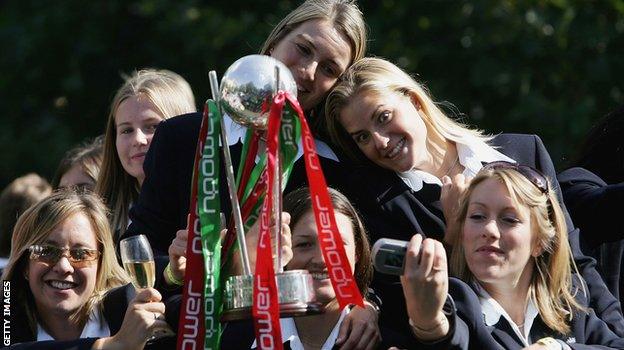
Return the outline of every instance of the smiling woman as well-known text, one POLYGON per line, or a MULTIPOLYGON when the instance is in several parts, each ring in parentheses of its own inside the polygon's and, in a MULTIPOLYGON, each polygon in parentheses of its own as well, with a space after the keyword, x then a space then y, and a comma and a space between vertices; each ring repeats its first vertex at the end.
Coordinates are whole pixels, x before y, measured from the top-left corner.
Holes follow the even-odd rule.
POLYGON ((8 345, 26 342, 38 342, 22 347, 29 349, 46 349, 83 348, 120 348, 141 349, 155 330, 164 328, 166 324, 163 320, 164 306, 156 289, 142 290, 129 304, 128 292, 133 290, 123 269, 118 265, 104 206, 96 196, 90 193, 82 193, 61 189, 24 212, 16 224, 12 240, 11 257, 2 277, 2 281, 10 281, 11 291, 10 319, 11 331, 8 345))
MULTIPOLYGON (((293 349, 331 349, 338 345, 356 349, 377 349, 381 340, 379 331, 376 327, 374 332, 362 332, 354 343, 348 346, 344 344, 344 339, 339 339, 339 329, 347 320, 348 314, 362 308, 357 306, 340 309, 336 297, 321 250, 309 189, 305 187, 291 192, 284 197, 283 209, 291 215, 290 224, 292 228, 292 258, 285 266, 285 270, 308 270, 313 278, 313 288, 318 302, 323 305, 324 313, 305 317, 283 318, 280 321, 283 342, 293 349)), ((347 258, 357 285, 362 295, 366 295, 373 273, 370 248, 366 232, 358 213, 345 196, 336 190, 329 188, 329 195, 335 212, 335 216, 344 245, 347 258)), ((231 324, 226 327, 222 348, 226 349, 235 348, 249 348, 253 341, 251 322, 240 324, 231 324)), ((256 347, 254 342, 252 348, 256 347)))
POLYGON ((165 70, 143 69, 128 77, 117 92, 112 102, 105 136, 102 168, 97 181, 96 191, 103 199, 111 211, 110 222, 116 241, 119 237, 119 231, 124 231, 128 224, 128 211, 131 203, 135 202, 144 179, 143 163, 156 128, 161 121, 177 115, 196 111, 194 98, 189 84, 178 74, 165 70))

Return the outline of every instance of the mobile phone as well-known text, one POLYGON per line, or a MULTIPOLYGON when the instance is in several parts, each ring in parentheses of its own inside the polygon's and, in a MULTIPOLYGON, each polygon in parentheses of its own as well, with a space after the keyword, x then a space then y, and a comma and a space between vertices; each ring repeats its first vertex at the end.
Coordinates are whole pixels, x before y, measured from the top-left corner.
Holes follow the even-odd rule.
POLYGON ((406 253, 408 242, 404 241, 386 238, 380 238, 373 246, 372 253, 374 266, 377 271, 385 274, 398 275, 402 275, 404 268, 404 258, 406 253))

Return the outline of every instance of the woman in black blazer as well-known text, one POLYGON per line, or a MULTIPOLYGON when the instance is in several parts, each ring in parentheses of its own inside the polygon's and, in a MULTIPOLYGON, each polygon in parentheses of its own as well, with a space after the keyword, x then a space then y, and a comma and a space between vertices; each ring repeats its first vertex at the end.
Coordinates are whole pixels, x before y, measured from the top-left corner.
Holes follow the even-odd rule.
POLYGON ((8 314, 3 312, 4 324, 9 327, 2 344, 23 348, 39 349, 46 348, 55 349, 76 347, 83 348, 101 348, 114 347, 128 349, 142 349, 148 339, 153 333, 166 327, 164 316, 165 305, 160 302, 161 296, 155 289, 144 289, 135 296, 127 275, 117 262, 105 208, 97 196, 90 193, 79 193, 69 190, 61 190, 31 207, 19 218, 13 234, 11 256, 2 278, 4 291, 3 310, 11 310, 8 314))
MULTIPOLYGON (((327 98, 326 109, 326 123, 332 140, 344 152, 360 163, 360 167, 349 180, 357 192, 349 193, 351 199, 363 214, 373 242, 382 237, 387 237, 405 240, 416 232, 440 240, 445 240, 446 222, 440 202, 441 194, 452 197, 447 203, 456 203, 457 193, 455 189, 464 187, 465 178, 473 177, 481 168, 483 163, 503 160, 531 166, 540 170, 550 179, 555 179, 556 175, 551 159, 539 137, 532 135, 506 134, 490 137, 457 122, 446 116, 435 104, 424 87, 392 63, 379 58, 365 58, 350 67, 327 98)), ((568 234, 573 253, 581 274, 588 284, 591 306, 600 318, 606 321, 617 334, 624 335, 624 320, 619 303, 608 290, 595 268, 595 261, 581 253, 578 234, 562 204, 568 229, 568 234)), ((406 313, 402 305, 401 288, 396 277, 376 274, 372 285, 384 303, 384 308, 392 312, 381 312, 381 324, 408 332, 406 313)), ((553 190, 561 204, 561 191, 555 182, 553 190)), ((455 211, 452 207, 446 209, 450 214, 455 211)))
POLYGON ((547 179, 535 169, 514 163, 498 162, 488 164, 477 175, 460 198, 456 221, 451 233, 452 250, 449 269, 454 278, 448 280, 446 254, 441 242, 415 235, 408 248, 402 280, 411 326, 419 348, 430 349, 516 349, 539 345, 545 349, 624 348, 624 340, 611 331, 589 306, 584 281, 575 274, 576 267, 573 262, 563 212, 547 179))
POLYGON ((574 222, 581 230, 581 246, 583 251, 596 258, 599 270, 609 288, 620 301, 624 300, 624 278, 620 277, 624 269, 624 224, 619 218, 624 200, 624 140, 622 136, 624 132, 624 104, 607 115, 594 126, 581 146, 579 154, 574 161, 571 168, 565 170, 558 175, 566 205, 574 222))

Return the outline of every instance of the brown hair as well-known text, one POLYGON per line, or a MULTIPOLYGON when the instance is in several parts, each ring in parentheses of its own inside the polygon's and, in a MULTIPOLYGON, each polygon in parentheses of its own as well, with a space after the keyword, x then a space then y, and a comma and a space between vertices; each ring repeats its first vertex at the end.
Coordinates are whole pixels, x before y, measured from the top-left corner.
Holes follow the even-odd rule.
POLYGON ((93 191, 98 178, 102 162, 103 150, 104 136, 100 135, 89 142, 86 142, 75 147, 66 152, 57 169, 52 182, 52 187, 57 190, 59 186, 61 178, 73 167, 77 165, 81 167, 82 171, 88 176, 93 183, 93 188, 84 185, 84 189, 93 191))
MULTIPOLYGON (((334 189, 329 188, 329 193, 335 212, 343 214, 350 219, 353 229, 355 244, 356 261, 353 274, 359 289, 363 296, 366 295, 368 287, 372 279, 373 271, 370 247, 366 231, 357 211, 343 194, 334 189)), ((289 193, 284 197, 283 210, 287 212, 291 215, 291 221, 290 226, 294 227, 301 218, 305 214, 312 210, 312 201, 308 187, 298 189, 289 193)))
POLYGON ((14 227, 19 217, 25 211, 37 202, 49 195, 53 191, 50 185, 45 179, 34 173, 31 173, 13 180, 0 194, 0 257, 4 257, 9 256, 11 245, 11 239, 14 227))

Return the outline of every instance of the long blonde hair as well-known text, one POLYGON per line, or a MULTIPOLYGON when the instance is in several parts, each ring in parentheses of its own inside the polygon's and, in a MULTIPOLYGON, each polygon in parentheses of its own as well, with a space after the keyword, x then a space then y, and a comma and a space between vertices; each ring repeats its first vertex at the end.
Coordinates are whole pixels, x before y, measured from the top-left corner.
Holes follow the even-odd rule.
POLYGON ((43 244, 53 229, 72 216, 79 213, 84 214, 88 219, 96 236, 100 253, 95 288, 93 293, 85 304, 71 317, 73 321, 84 324, 92 311, 97 307, 101 313, 102 306, 100 302, 107 291, 115 287, 127 284, 130 280, 123 268, 118 264, 106 213, 106 208, 95 194, 88 192, 79 192, 69 189, 61 189, 39 202, 22 214, 18 220, 13 233, 10 258, 2 276, 2 280, 11 281, 12 298, 16 301, 15 305, 23 305, 25 309, 25 316, 32 331, 36 334, 37 314, 34 298, 24 274, 29 265, 29 246, 43 244))
POLYGON ((138 181, 124 170, 116 149, 116 128, 115 117, 119 105, 128 98, 140 95, 146 98, 153 104, 160 116, 164 119, 179 115, 196 111, 195 102, 192 91, 189 85, 181 76, 168 70, 142 69, 127 77, 112 101, 106 128, 102 166, 96 186, 95 192, 100 195, 111 212, 110 222, 113 232, 118 229, 125 230, 128 224, 128 214, 130 204, 136 201, 140 190, 138 181))
POLYGON ((506 168, 481 169, 471 182, 467 190, 462 194, 458 210, 456 232, 449 232, 453 238, 450 265, 450 271, 452 275, 466 281, 472 280, 473 276, 466 263, 464 250, 462 244, 463 229, 471 196, 475 188, 481 183, 488 179, 495 179, 505 186, 516 206, 527 206, 530 211, 531 228, 535 234, 533 244, 541 250, 541 254, 534 258, 533 270, 530 284, 531 296, 536 304, 541 318, 548 327, 563 334, 570 333, 570 324, 575 310, 585 311, 584 307, 579 304, 574 297, 577 290, 573 290, 572 281, 572 269, 578 273, 568 241, 567 229, 563 212, 547 178, 549 191, 545 194, 523 175, 514 169, 506 168))
MULTIPOLYGON (((350 157, 354 160, 363 160, 363 155, 340 123, 340 115, 343 109, 347 107, 358 94, 369 92, 380 94, 395 93, 408 96, 423 109, 421 115, 427 128, 427 145, 436 145, 433 149, 446 146, 446 141, 458 143, 466 143, 470 141, 487 142, 492 138, 484 135, 481 131, 470 128, 448 117, 435 103, 424 85, 420 84, 408 74, 392 63, 381 58, 367 57, 356 62, 343 73, 338 82, 326 99, 325 112, 326 124, 331 141, 350 157)), ((435 156, 443 157, 443 153, 435 156)))

